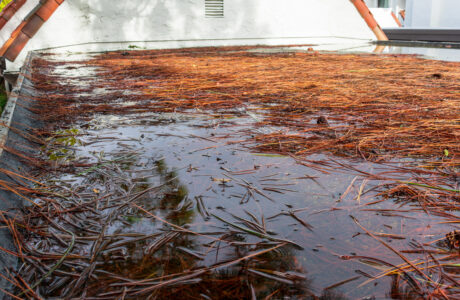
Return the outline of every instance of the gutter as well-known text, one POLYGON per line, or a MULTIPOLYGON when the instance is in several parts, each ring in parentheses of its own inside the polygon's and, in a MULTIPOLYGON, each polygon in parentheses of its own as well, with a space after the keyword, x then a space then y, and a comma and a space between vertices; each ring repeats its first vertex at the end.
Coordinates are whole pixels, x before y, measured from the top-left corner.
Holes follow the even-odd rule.
POLYGON ((363 0, 350 0, 354 5, 371 30, 372 30, 376 37, 378 41, 388 41, 388 39, 386 35, 381 28, 377 22, 369 9, 363 0))
MULTIPOLYGON (((32 54, 30 52, 27 57, 25 67, 22 69, 16 84, 8 99, 7 104, 0 118, 0 163, 2 168, 12 169, 15 171, 22 167, 19 161, 16 161, 9 152, 2 150, 6 143, 19 142, 17 141, 12 141, 13 137, 9 135, 14 132, 9 130, 13 120, 18 121, 18 115, 16 110, 21 106, 15 104, 21 99, 20 95, 23 89, 29 68, 32 54)), ((23 205, 23 200, 6 189, 0 192, 0 211, 7 211, 11 209, 20 209, 23 205)), ((5 274, 5 268, 12 270, 17 270, 19 266, 19 259, 0 249, 0 273, 5 274)), ((4 228, 0 228, 0 246, 5 249, 15 251, 17 250, 11 232, 4 228)), ((0 299, 10 299, 7 294, 13 287, 12 282, 0 277, 0 299)), ((8 175, 1 173, 0 179, 6 181, 11 181, 8 175)))
MULTIPOLYGON (((8 134, 12 119, 15 109, 17 100, 20 93, 27 69, 23 69, 20 73, 15 86, 11 92, 8 98, 7 103, 1 115, 0 120, 0 157, 3 152, 3 147, 5 144, 8 137, 8 134)), ((32 52, 29 52, 25 61, 24 68, 28 68, 31 60, 32 52)))

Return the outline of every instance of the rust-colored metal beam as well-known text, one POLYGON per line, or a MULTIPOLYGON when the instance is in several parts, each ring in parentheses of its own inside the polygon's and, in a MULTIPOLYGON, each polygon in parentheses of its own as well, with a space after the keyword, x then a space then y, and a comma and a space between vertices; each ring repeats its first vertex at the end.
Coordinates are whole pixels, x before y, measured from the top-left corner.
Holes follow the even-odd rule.
POLYGON ((384 41, 388 40, 387 36, 386 35, 381 28, 377 22, 369 9, 363 0, 350 0, 354 5, 369 27, 373 32, 377 38, 378 40, 382 40, 384 41))
POLYGON ((399 13, 400 17, 401 15, 402 20, 406 21, 405 20, 405 10, 400 10, 399 13))

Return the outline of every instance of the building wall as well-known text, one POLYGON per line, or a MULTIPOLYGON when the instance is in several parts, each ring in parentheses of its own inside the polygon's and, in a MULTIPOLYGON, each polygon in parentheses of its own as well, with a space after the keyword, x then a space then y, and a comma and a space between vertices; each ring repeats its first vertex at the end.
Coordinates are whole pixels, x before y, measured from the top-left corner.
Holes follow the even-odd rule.
MULTIPOLYGON (((56 15, 46 25, 66 24, 72 26, 72 31, 78 34, 78 40, 82 42, 97 41, 142 40, 169 39, 205 39, 230 38, 328 36, 343 36, 365 38, 372 38, 371 34, 362 28, 363 22, 356 11, 350 1, 334 0, 225 0, 225 18, 204 18, 204 0, 139 0, 125 1, 103 0, 66 0, 56 15)), ((68 40, 66 28, 62 28, 61 36, 64 43, 68 40)))
MULTIPOLYGON (((389 4, 387 8, 391 8, 394 13, 395 11, 396 15, 401 9, 405 9, 406 5, 406 0, 389 0, 388 3, 389 4)), ((378 8, 378 0, 364 0, 366 4, 369 8, 378 8)))
POLYGON ((398 18, 401 23, 404 24, 404 20, 400 17, 399 12, 406 8, 406 0, 388 0, 388 8, 378 8, 378 0, 365 0, 365 2, 370 9, 375 18, 379 24, 383 28, 398 27, 398 25, 392 17, 391 12, 393 12, 398 18))
POLYGON ((407 27, 418 28, 453 28, 460 29, 460 0, 407 0, 407 18, 406 23, 407 27))
POLYGON ((439 2, 439 10, 433 11, 432 16, 432 26, 436 27, 455 28, 460 29, 460 0, 435 0, 439 2))
POLYGON ((297 43, 295 39, 288 38, 334 36, 365 39, 374 39, 373 34, 349 0, 225 0, 225 18, 205 18, 205 0, 136 0, 126 1, 104 0, 66 0, 27 45, 18 59, 24 59, 25 53, 31 50, 96 42, 183 40, 248 39, 267 39, 284 38, 283 44, 297 43))
POLYGON ((370 10, 374 17, 377 21, 381 28, 389 28, 398 27, 398 25, 391 14, 392 10, 391 8, 370 8, 370 10))

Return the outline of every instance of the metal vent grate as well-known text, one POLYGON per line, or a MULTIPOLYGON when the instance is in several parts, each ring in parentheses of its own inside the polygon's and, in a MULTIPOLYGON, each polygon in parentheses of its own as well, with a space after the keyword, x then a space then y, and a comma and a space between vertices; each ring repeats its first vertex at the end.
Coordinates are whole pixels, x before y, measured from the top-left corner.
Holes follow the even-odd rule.
POLYGON ((223 18, 224 16, 224 0, 205 0, 205 17, 210 18, 223 18))

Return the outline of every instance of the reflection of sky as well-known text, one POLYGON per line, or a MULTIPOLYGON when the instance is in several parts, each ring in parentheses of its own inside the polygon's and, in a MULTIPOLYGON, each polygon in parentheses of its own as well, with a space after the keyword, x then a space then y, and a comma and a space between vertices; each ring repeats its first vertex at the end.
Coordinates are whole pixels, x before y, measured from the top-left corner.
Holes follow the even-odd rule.
POLYGON ((405 54, 417 54, 430 59, 449 61, 453 61, 460 62, 460 49, 436 48, 412 47, 400 47, 392 46, 390 47, 386 47, 385 51, 388 51, 388 53, 405 54))
MULTIPOLYGON (((289 157, 256 155, 241 147, 226 142, 244 138, 253 118, 240 118, 221 120, 200 116, 192 118, 172 114, 160 116, 156 115, 139 118, 120 118, 117 125, 104 121, 111 116, 102 116, 100 121, 94 120, 97 129, 88 129, 82 139, 91 145, 81 147, 78 155, 88 156, 89 152, 104 152, 106 156, 117 155, 127 150, 139 153, 138 162, 146 162, 153 159, 163 159, 169 171, 176 170, 180 183, 186 187, 189 199, 202 198, 207 210, 231 222, 236 222, 234 215, 250 219, 245 210, 260 218, 264 216, 268 229, 276 233, 276 237, 292 240, 306 249, 297 253, 297 260, 303 267, 315 287, 325 287, 355 275, 354 269, 373 270, 354 262, 343 262, 335 256, 353 254, 366 255, 378 253, 378 257, 397 263, 393 257, 373 240, 363 234, 353 237, 359 230, 348 215, 354 215, 369 229, 378 232, 401 234, 421 229, 412 236, 420 241, 425 239, 424 230, 433 219, 428 219, 425 213, 408 213, 413 219, 386 216, 382 213, 361 211, 366 208, 395 209, 399 207, 390 201, 368 207, 364 205, 378 199, 372 191, 357 199, 358 190, 363 181, 358 178, 350 194, 339 202, 340 197, 356 176, 345 172, 325 173, 299 164, 289 157), (269 218, 285 211, 301 209, 296 215, 314 227, 312 232, 288 215, 269 218), (264 194, 254 193, 255 197, 241 205, 241 197, 247 193, 245 183, 249 183, 264 194), (224 185, 214 179, 229 179, 228 174, 232 178, 224 185), (250 174, 239 174, 233 172, 251 170, 250 174), (100 137, 114 137, 106 140, 100 137), (331 206, 338 209, 331 212, 331 206), (335 273, 329 273, 332 266, 335 273)), ((207 219, 196 212, 191 220, 190 229, 200 232, 213 232, 228 227, 213 218, 207 219)), ((117 222, 110 230, 134 231, 152 233, 161 228, 161 224, 152 224, 150 220, 143 219, 124 229, 119 228, 122 224, 117 222)), ((366 172, 381 172, 385 170, 381 165, 340 160, 366 172)), ((148 179, 150 186, 159 185, 158 175, 148 179)), ((317 154, 308 158, 314 160, 328 160, 327 156, 317 154)), ((154 213, 166 219, 168 211, 155 209, 154 213)), ((366 191, 380 182, 370 181, 363 186, 366 191)), ((247 242, 259 242, 259 238, 248 235, 247 242)), ((361 295, 368 286, 355 290, 356 295, 361 295)), ((393 240, 393 245, 405 245, 406 241, 393 240)), ((202 264, 214 263, 214 259, 205 259, 202 264)))
MULTIPOLYGON (((382 53, 385 54, 416 54, 428 59, 451 61, 460 61, 460 49, 424 47, 412 47, 390 46, 386 46, 382 53)), ((278 48, 274 48, 255 50, 250 50, 253 51, 271 52, 288 51, 306 51, 310 48, 312 48, 317 51, 332 51, 358 53, 374 53, 377 46, 375 44, 363 43, 358 43, 328 43, 320 44, 310 47, 301 47, 278 48)))

